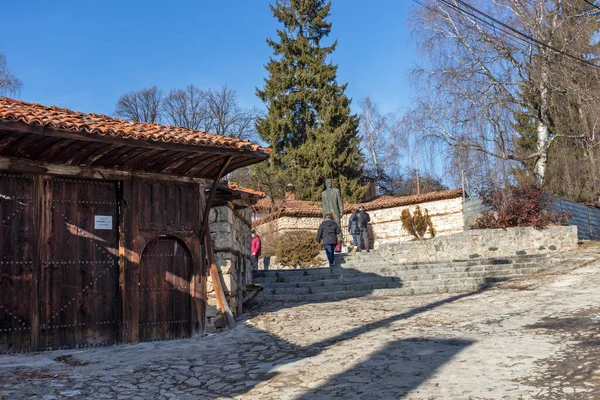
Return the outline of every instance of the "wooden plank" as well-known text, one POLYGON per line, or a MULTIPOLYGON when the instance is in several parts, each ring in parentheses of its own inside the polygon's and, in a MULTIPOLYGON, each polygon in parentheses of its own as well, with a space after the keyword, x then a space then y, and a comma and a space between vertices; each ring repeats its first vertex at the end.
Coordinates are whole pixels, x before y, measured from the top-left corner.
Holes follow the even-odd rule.
POLYGON ((120 264, 122 309, 121 328, 121 339, 123 343, 131 343, 137 341, 132 338, 132 321, 137 320, 137 315, 133 316, 134 308, 133 301, 137 301, 138 282, 134 280, 132 271, 138 267, 138 255, 135 251, 134 247, 133 220, 132 221, 133 212, 132 208, 133 202, 133 191, 131 179, 124 179, 122 192, 121 209, 122 220, 119 234, 120 242, 120 264))
POLYGON ((41 174, 54 176, 67 177, 65 176, 92 179, 118 180, 133 177, 161 181, 179 182, 200 183, 204 182, 204 178, 198 178, 141 172, 121 171, 109 169, 85 166, 69 166, 37 161, 4 157, 0 157, 0 171, 7 171, 12 173, 41 174))
POLYGON ((142 159, 149 154, 154 153, 155 149, 137 148, 133 150, 127 159, 119 165, 115 167, 125 170, 130 170, 134 169, 133 167, 139 163, 140 159, 142 159))
POLYGON ((127 235, 128 248, 132 249, 132 257, 128 261, 128 286, 130 289, 127 298, 128 303, 130 304, 129 319, 126 320, 129 325, 126 343, 136 343, 140 341, 140 316, 144 311, 142 307, 144 297, 140 294, 140 287, 142 283, 141 266, 141 258, 143 249, 146 244, 144 238, 141 234, 140 224, 140 210, 144 205, 143 201, 145 194, 142 189, 142 179, 133 176, 131 180, 130 214, 130 229, 127 235))
POLYGON ((77 153, 71 157, 69 164, 72 165, 79 165, 82 161, 90 159, 93 155, 105 150, 105 147, 98 143, 92 142, 84 144, 86 145, 81 147, 77 153))
POLYGON ((233 328, 235 324, 234 318, 227 301, 224 290, 225 285, 223 281, 221 272, 216 263, 213 252, 212 239, 206 236, 205 241, 206 252, 208 257, 209 270, 217 300, 218 307, 222 314, 229 329, 233 328))
POLYGON ((89 143, 84 141, 75 141, 70 143, 66 146, 62 147, 55 153, 52 156, 55 162, 62 164, 70 165, 73 159, 74 158, 82 153, 82 149, 89 145, 89 143))
POLYGON ((45 205, 43 177, 38 175, 34 179, 34 193, 33 197, 34 205, 34 220, 35 226, 33 231, 35 239, 32 242, 34 246, 32 261, 32 295, 31 302, 32 306, 31 313, 31 350, 38 350, 40 347, 40 329, 41 321, 40 312, 41 290, 40 283, 42 263, 42 252, 45 224, 44 213, 45 205))
POLYGON ((93 237, 94 233, 93 226, 94 202, 99 200, 102 193, 94 190, 94 185, 83 181, 74 185, 77 193, 78 209, 76 231, 78 246, 77 263, 77 274, 80 278, 78 282, 77 315, 77 330, 79 334, 78 343, 91 345, 96 343, 96 322, 98 305, 97 303, 99 294, 95 280, 99 269, 103 266, 98 264, 99 260, 95 256, 97 243, 93 237))
POLYGON ((151 210, 151 230, 166 230, 165 204, 166 200, 165 186, 160 182, 152 182, 151 210))
POLYGON ((81 280, 76 268, 79 259, 79 243, 77 230, 78 218, 77 185, 68 179, 67 181, 61 184, 61 198, 64 202, 64 220, 61 225, 61 234, 64 240, 63 255, 61 269, 61 279, 59 284, 55 288, 59 293, 59 303, 57 311, 59 315, 61 338, 60 343, 56 343, 58 348, 73 347, 78 344, 79 339, 77 326, 78 322, 78 312, 75 301, 81 284, 81 280))
POLYGON ((156 173, 164 173, 167 168, 180 160, 187 160, 187 157, 195 157, 191 153, 187 152, 177 151, 179 152, 170 152, 170 154, 163 159, 157 162, 151 172, 156 173))
POLYGON ((32 176, 13 174, 0 174, 0 226, 2 230, 0 239, 0 353, 28 351, 32 349, 31 329, 32 321, 35 316, 34 306, 35 302, 31 295, 34 290, 32 272, 32 263, 35 252, 34 219, 34 182, 32 176))

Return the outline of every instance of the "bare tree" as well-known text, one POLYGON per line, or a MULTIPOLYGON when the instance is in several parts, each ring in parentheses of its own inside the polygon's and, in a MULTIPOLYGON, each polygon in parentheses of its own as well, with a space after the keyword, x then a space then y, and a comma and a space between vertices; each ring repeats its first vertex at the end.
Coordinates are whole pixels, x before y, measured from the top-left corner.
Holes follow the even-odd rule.
POLYGON ((250 139, 256 136, 255 121, 259 112, 255 109, 244 109, 239 104, 235 90, 231 89, 226 86, 222 86, 219 90, 209 90, 207 93, 207 106, 210 119, 209 130, 211 133, 243 139, 250 139))
POLYGON ((129 92, 121 96, 118 100, 116 106, 115 115, 119 117, 141 122, 158 123, 161 119, 161 111, 163 96, 162 90, 158 89, 155 85, 151 87, 137 91, 129 92))
POLYGON ((360 104, 361 109, 360 116, 360 130, 362 137, 362 145, 365 158, 365 165, 368 171, 374 175, 376 192, 377 195, 382 194, 382 182, 385 178, 390 176, 393 168, 397 165, 400 154, 399 148, 404 141, 400 133, 399 127, 392 114, 381 114, 376 104, 367 96, 360 104))
POLYGON ((595 16, 579 2, 572 0, 472 0, 467 3, 460 0, 424 0, 425 6, 415 10, 415 31, 418 37, 419 47, 425 57, 427 66, 415 69, 413 75, 419 94, 407 116, 412 119, 414 126, 422 136, 449 146, 482 153, 489 157, 503 160, 524 162, 532 160, 535 183, 542 186, 546 175, 550 145, 559 138, 580 138, 594 134, 590 130, 574 132, 556 127, 553 123, 562 105, 569 104, 598 103, 590 98, 590 86, 596 86, 598 80, 590 76, 599 72, 565 54, 570 53, 582 56, 591 52, 590 33, 595 27, 595 16), (519 152, 514 144, 519 135, 515 128, 516 122, 515 115, 526 113, 535 127, 535 146, 527 153, 519 152), (506 25, 530 36, 531 40, 514 34, 506 25), (486 12, 505 25, 493 22, 485 17, 486 12), (580 74, 576 80, 572 79, 573 70, 580 74))
POLYGON ((163 101, 162 107, 164 118, 169 124, 195 130, 210 131, 212 120, 207 104, 208 96, 207 92, 191 84, 184 89, 172 89, 163 101))
POLYGON ((238 103, 236 91, 225 86, 218 90, 204 90, 189 84, 185 89, 173 89, 164 97, 162 91, 155 86, 142 90, 129 92, 121 96, 117 102, 115 114, 120 117, 137 121, 148 122, 162 122, 195 130, 243 139, 251 139, 256 138, 255 121, 260 112, 256 109, 250 109, 244 108, 238 103))
POLYGON ((7 63, 6 56, 0 53, 0 95, 9 95, 14 96, 20 91, 22 87, 22 83, 19 79, 12 75, 8 69, 7 63))

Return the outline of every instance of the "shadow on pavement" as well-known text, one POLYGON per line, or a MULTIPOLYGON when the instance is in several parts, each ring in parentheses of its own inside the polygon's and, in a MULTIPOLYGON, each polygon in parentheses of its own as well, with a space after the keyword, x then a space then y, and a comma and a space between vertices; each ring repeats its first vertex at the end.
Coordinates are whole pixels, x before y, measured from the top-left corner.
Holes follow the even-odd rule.
MULTIPOLYGON (((361 363, 338 375, 299 398, 304 399, 355 398, 346 396, 340 397, 331 397, 330 391, 338 391, 345 387, 349 393, 368 394, 369 390, 378 387, 384 389, 386 394, 396 398, 415 389, 438 369, 461 351, 473 343, 473 341, 461 339, 425 338, 409 338, 391 343, 361 363)), ((381 320, 375 321, 347 331, 333 337, 308 346, 298 346, 281 339, 277 340, 285 352, 301 355, 274 362, 274 369, 283 365, 300 361, 305 358, 314 357, 343 342, 377 329, 382 328, 425 312, 478 294, 487 290, 499 281, 496 277, 485 282, 475 291, 458 294, 381 320)), ((260 377, 261 382, 275 377, 278 372, 272 372, 260 377)), ((372 398, 384 398, 379 395, 372 398)), ((232 395, 226 393, 220 395, 232 395)))
MULTIPOLYGON (((173 385, 190 390, 200 390, 204 393, 197 398, 247 398, 252 390, 274 378, 273 390, 299 389, 300 376, 308 368, 327 368, 326 359, 342 353, 323 354, 335 346, 344 346, 340 350, 348 353, 352 361, 344 371, 334 376, 323 376, 324 381, 302 390, 301 399, 336 398, 397 398, 415 390, 458 353, 473 343, 469 340, 428 337, 408 337, 397 340, 392 338, 368 357, 360 359, 349 341, 365 334, 378 335, 375 331, 434 309, 481 293, 492 286, 494 282, 482 285, 478 290, 459 294, 349 329, 334 336, 309 345, 298 345, 268 331, 253 327, 197 341, 187 340, 165 346, 163 341, 130 346, 118 346, 118 350, 109 351, 111 361, 105 365, 107 353, 103 351, 76 351, 68 361, 77 362, 79 366, 59 378, 51 363, 46 366, 19 368, 0 368, 0 390, 15 382, 27 382, 27 391, 39 395, 54 395, 54 388, 48 385, 56 379, 64 379, 64 388, 70 388, 77 376, 85 376, 87 381, 95 383, 77 389, 84 398, 95 398, 103 384, 99 380, 110 371, 130 371, 123 375, 123 386, 140 379, 146 381, 144 391, 158 388, 161 383, 153 383, 158 379, 171 380, 173 385), (278 381, 280 374, 286 374, 285 379, 278 381)), ((303 320, 298 320, 298 333, 303 334, 303 320)), ((116 382, 106 382, 109 388, 116 382)))
POLYGON ((399 398, 414 390, 433 375, 438 369, 467 347, 471 345, 474 341, 464 339, 419 338, 411 338, 392 342, 372 355, 368 359, 333 377, 318 387, 302 395, 297 399, 308 400, 338 398, 342 399, 359 398, 371 398, 376 399, 399 398))

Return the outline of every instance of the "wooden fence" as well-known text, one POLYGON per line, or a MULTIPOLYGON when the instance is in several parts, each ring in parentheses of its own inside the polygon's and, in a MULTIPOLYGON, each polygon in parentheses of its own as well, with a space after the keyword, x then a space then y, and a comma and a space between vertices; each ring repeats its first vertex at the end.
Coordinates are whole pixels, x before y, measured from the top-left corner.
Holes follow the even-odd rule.
POLYGON ((565 224, 577 226, 578 238, 584 240, 600 240, 600 209, 569 201, 554 196, 551 203, 551 208, 552 210, 570 213, 573 217, 565 224))

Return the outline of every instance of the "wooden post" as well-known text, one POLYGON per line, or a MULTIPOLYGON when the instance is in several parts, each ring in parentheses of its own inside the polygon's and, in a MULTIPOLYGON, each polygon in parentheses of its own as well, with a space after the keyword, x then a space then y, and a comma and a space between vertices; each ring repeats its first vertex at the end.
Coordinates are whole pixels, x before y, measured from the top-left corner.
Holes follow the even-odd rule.
POLYGON ((232 313, 229 307, 224 291, 224 284, 221 272, 215 262, 213 249, 209 231, 209 214, 216 192, 217 186, 232 158, 230 155, 224 162, 213 182, 205 207, 203 218, 203 222, 200 233, 200 243, 204 242, 206 253, 208 259, 210 276, 211 276, 219 309, 226 322, 228 328, 231 329, 235 326, 235 321, 232 313))
POLYGON ((33 208, 34 206, 33 217, 36 225, 33 227, 35 239, 33 243, 32 286, 31 301, 30 346, 30 350, 35 351, 40 349, 40 338, 41 288, 40 279, 41 275, 44 239, 41 230, 44 225, 45 211, 44 182, 43 176, 39 175, 34 177, 33 200, 33 208))

